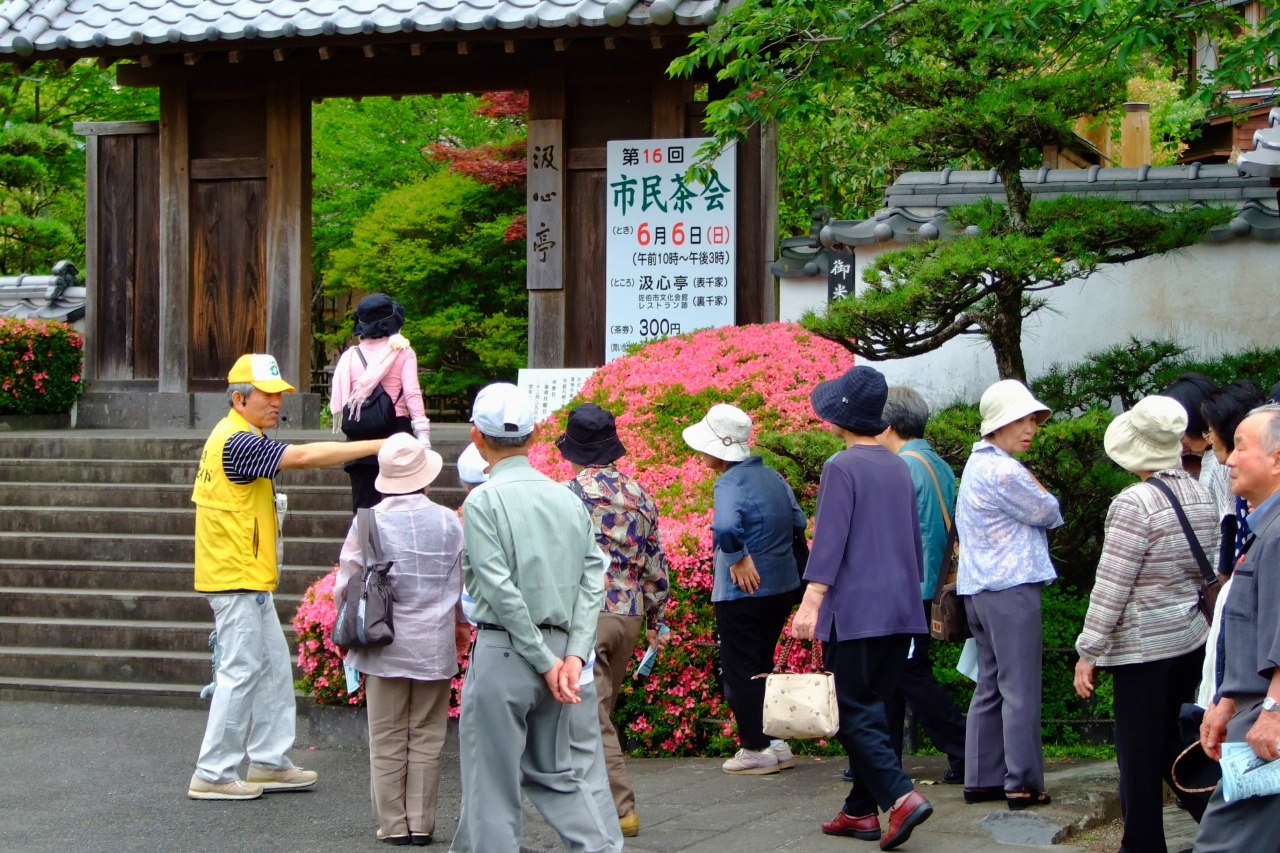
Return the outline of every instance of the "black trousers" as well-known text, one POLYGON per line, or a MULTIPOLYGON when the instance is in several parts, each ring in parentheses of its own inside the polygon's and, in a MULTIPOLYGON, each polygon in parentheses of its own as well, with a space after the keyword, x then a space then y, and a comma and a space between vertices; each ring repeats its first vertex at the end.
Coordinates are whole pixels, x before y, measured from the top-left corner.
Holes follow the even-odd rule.
MULTIPOLYGON (((914 717, 936 748, 948 756, 951 770, 961 772, 964 766, 965 719, 944 689, 936 679, 929 653, 932 638, 927 634, 913 637, 915 643, 912 656, 907 658, 899 683, 899 688, 885 699, 886 713, 892 747, 900 759, 902 755, 906 707, 910 707, 914 717)), ((931 602, 923 601, 927 621, 931 602)))
POLYGON ((895 635, 836 642, 834 634, 824 646, 824 664, 834 674, 840 719, 837 737, 849 756, 854 779, 843 809, 846 815, 857 817, 888 810, 898 798, 914 789, 891 745, 883 698, 895 692, 902 672, 911 638, 907 635, 895 635))
MULTIPOLYGON (((379 470, 377 456, 367 456, 344 464, 344 468, 351 481, 352 503, 353 515, 359 508, 371 508, 381 501, 384 495, 376 490, 375 483, 379 470)), ((384 438, 400 432, 412 433, 412 423, 408 417, 397 417, 384 438)))
POLYGON ((1120 775, 1119 787, 1124 829, 1120 853, 1167 853, 1163 827, 1163 781, 1170 781, 1171 764, 1183 747, 1178 724, 1181 703, 1193 700, 1200 677, 1204 647, 1174 658, 1107 668, 1113 678, 1114 694, 1115 744, 1120 775))
POLYGON ((795 593, 789 592, 760 598, 751 597, 714 604, 719 645, 720 674, 723 691, 737 722, 740 746, 747 749, 762 750, 769 746, 771 738, 762 732, 765 680, 753 676, 773 671, 777 643, 795 602, 795 593))

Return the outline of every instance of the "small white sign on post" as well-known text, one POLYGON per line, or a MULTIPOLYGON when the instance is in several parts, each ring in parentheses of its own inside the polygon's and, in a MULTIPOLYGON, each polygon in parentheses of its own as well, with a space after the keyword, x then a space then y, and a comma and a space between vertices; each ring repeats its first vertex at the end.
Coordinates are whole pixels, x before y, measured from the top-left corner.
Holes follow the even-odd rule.
POLYGON ((686 181, 686 173, 704 139, 609 141, 607 150, 606 285, 606 362, 623 355, 629 345, 656 338, 735 323, 736 147, 730 146, 717 157, 705 183, 686 181))
POLYGON ((535 414, 535 422, 540 422, 569 402, 593 373, 595 368, 566 368, 562 369, 540 368, 531 369, 525 368, 518 371, 518 386, 528 394, 534 406, 535 414))

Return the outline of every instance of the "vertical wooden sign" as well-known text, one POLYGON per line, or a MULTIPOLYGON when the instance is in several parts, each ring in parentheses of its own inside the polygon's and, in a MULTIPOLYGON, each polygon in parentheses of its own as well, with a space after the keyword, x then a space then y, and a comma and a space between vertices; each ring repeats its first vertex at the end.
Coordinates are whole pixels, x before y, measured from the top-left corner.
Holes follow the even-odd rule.
POLYGON ((561 290, 564 286, 564 198, 565 194, 564 175, 565 170, 562 119, 535 119, 528 122, 527 155, 528 159, 527 248, 527 289, 532 290, 561 290))

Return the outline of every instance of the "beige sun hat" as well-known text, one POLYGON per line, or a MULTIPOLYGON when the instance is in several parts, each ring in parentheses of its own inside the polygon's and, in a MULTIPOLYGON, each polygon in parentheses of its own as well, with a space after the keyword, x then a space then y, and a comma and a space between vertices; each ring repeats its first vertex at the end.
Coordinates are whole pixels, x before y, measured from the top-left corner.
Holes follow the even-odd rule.
POLYGON ((1181 441, 1187 426, 1187 414, 1181 403, 1170 397, 1151 395, 1140 400, 1130 410, 1119 415, 1110 423, 1104 435, 1104 450, 1112 460, 1129 472, 1151 472, 1181 467, 1181 441))
POLYGON ((983 420, 980 427, 980 435, 985 436, 990 435, 1001 427, 1017 421, 1030 414, 1038 413, 1038 423, 1043 424, 1050 416, 1051 410, 1033 396, 1024 384, 1015 379, 1007 379, 996 382, 984 391, 979 404, 979 410, 983 420))
POLYGON ((435 480, 443 468, 442 456, 433 450, 424 449, 418 440, 408 433, 396 433, 384 442, 378 454, 379 472, 374 484, 377 491, 387 495, 399 495, 420 492, 435 480))
POLYGON ((752 425, 750 417, 740 409, 728 404, 716 404, 701 421, 682 430, 683 439, 691 448, 728 462, 739 462, 751 455, 748 446, 752 425))

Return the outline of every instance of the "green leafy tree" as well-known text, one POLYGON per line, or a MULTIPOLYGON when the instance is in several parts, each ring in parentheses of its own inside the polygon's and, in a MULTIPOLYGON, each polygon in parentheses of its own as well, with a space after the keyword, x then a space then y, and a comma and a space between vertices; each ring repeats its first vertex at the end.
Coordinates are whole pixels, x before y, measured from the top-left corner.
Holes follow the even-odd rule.
POLYGON ((404 331, 416 347, 427 393, 464 394, 497 378, 511 378, 525 360, 527 327, 524 281, 525 253, 523 242, 507 240, 506 233, 524 207, 523 187, 495 188, 449 170, 443 170, 384 194, 355 226, 351 244, 333 251, 331 285, 361 292, 384 291, 405 305, 408 319, 404 331))
POLYGON ((1008 204, 984 203, 951 211, 951 222, 978 235, 886 253, 867 274, 864 294, 835 303, 826 316, 808 315, 805 325, 870 360, 901 358, 933 350, 960 334, 982 334, 991 342, 1000 376, 1026 379, 1021 343, 1023 319, 1046 304, 1039 292, 1091 275, 1101 264, 1126 262, 1191 244, 1228 215, 1222 211, 1184 210, 1161 216, 1107 200, 1061 199, 1034 206, 1019 170, 1036 164, 1044 145, 1068 145, 1078 116, 1103 114, 1123 101, 1130 71, 1123 62, 1136 50, 1186 44, 1186 26, 1157 16, 1169 11, 1166 0, 1058 0, 913 0, 835 4, 812 0, 747 0, 693 40, 691 53, 671 64, 672 73, 686 74, 703 65, 715 68, 728 93, 708 106, 708 122, 718 145, 743 134, 750 125, 782 118, 820 123, 851 97, 891 169, 963 166, 995 169, 1001 179, 1008 204))

